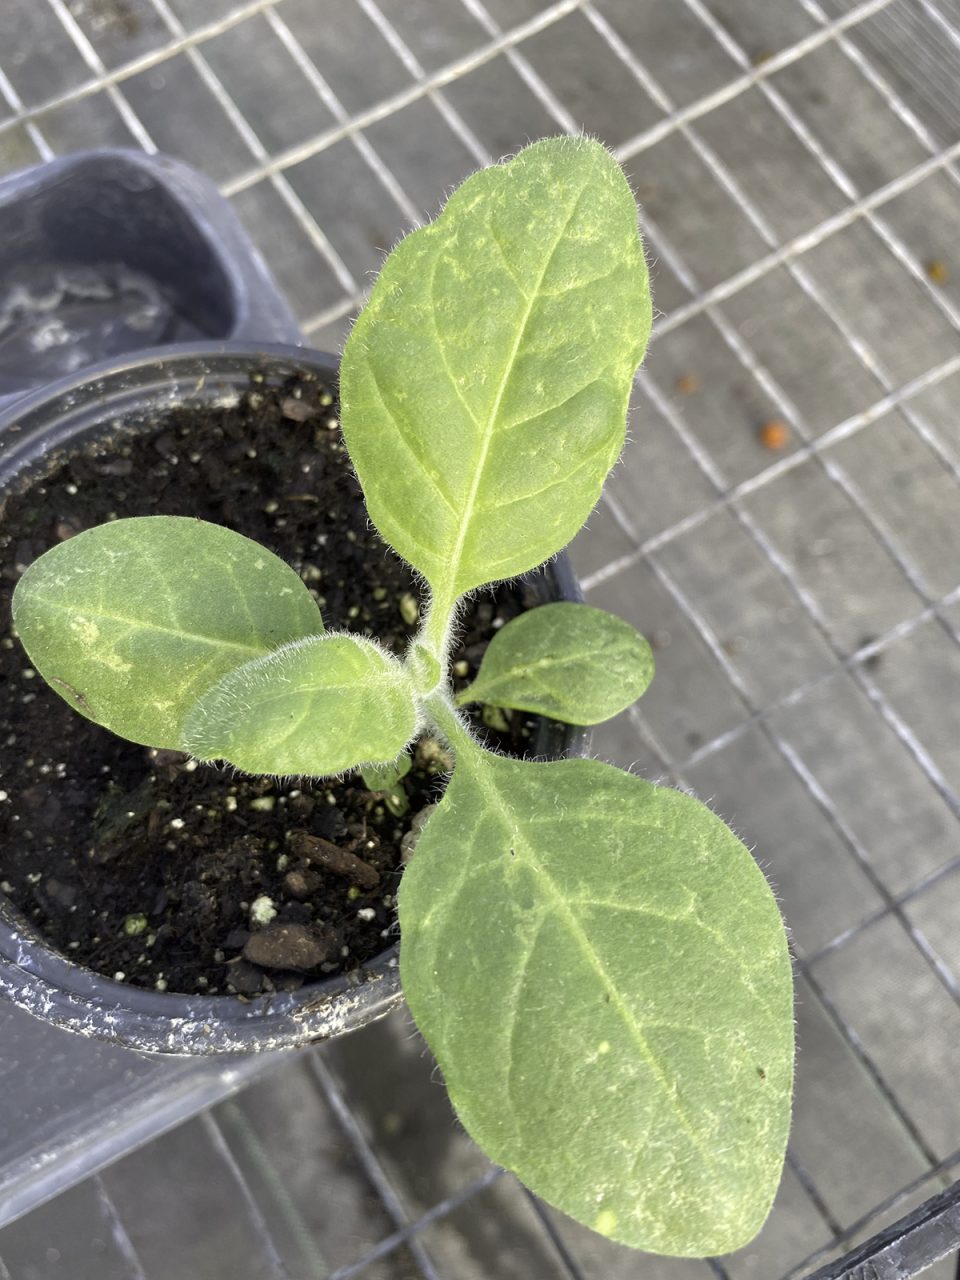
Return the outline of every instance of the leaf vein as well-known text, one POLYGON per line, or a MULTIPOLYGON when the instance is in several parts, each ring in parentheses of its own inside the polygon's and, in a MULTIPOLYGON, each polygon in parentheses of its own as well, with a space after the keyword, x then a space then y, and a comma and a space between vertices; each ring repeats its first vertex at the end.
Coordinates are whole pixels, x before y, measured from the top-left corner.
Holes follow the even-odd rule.
POLYGON ((597 455, 606 451, 609 447, 609 442, 603 442, 597 448, 583 458, 581 463, 555 480, 551 481, 532 491, 510 498, 508 502, 498 501, 495 494, 488 503, 478 504, 478 510, 482 511, 497 510, 502 513, 512 507, 521 504, 526 504, 552 490, 565 485, 580 472, 593 466, 597 455))
POLYGON ((578 396, 602 382, 612 366, 608 364, 602 368, 594 378, 568 394, 564 395, 562 399, 553 404, 539 408, 535 412, 527 414, 513 421, 505 423, 500 428, 501 434, 512 432, 518 427, 524 426, 536 421, 540 418, 557 413, 578 396))
POLYGON ((547 870, 536 859, 536 851, 524 836, 522 829, 502 799, 494 771, 488 773, 492 783, 488 793, 495 801, 508 826, 513 829, 516 845, 522 845, 528 855, 523 861, 540 883, 554 911, 561 919, 587 962, 597 976, 609 1000, 667 1098, 681 1126, 707 1165, 714 1169, 716 1161, 696 1130, 686 1111, 678 1101, 667 1072, 644 1035, 641 1025, 609 976, 587 933, 547 870))
POLYGON ((509 1022, 506 1038, 507 1050, 507 1063, 506 1096, 516 1121, 522 1120, 524 1111, 522 1103, 518 1105, 515 1096, 515 1069, 517 1056, 515 1052, 515 1043, 517 1032, 521 1029, 522 1021, 519 1016, 520 993, 532 960, 536 945, 547 918, 547 912, 541 912, 537 919, 530 940, 529 947, 519 965, 516 981, 511 992, 509 1022))
POLYGON ((80 609, 72 604, 62 604, 51 599, 46 599, 43 607, 68 614, 82 613, 102 621, 126 624, 132 632, 141 631, 152 631, 189 641, 218 647, 233 648, 258 657, 263 655, 263 647, 246 644, 242 642, 207 636, 177 627, 171 627, 155 621, 145 622, 141 619, 133 619, 117 614, 105 612, 101 605, 91 609, 80 609))
POLYGON ((517 276, 513 267, 508 258, 502 242, 494 226, 492 212, 487 224, 487 228, 496 247, 506 270, 521 297, 526 301, 530 301, 530 296, 517 276))
POLYGON ((436 299, 436 279, 441 256, 438 251, 433 257, 431 273, 427 289, 430 305, 428 309, 436 340, 436 345, 444 371, 454 392, 475 428, 480 425, 475 413, 464 397, 458 382, 449 364, 445 347, 438 323, 438 307, 436 299))
MULTIPOLYGON (((382 408, 394 427, 397 437, 415 461, 424 476, 443 503, 455 517, 458 513, 454 504, 435 476, 428 471, 420 455, 406 434, 399 420, 382 391, 378 380, 376 370, 372 362, 367 362, 373 386, 382 408)), ((418 545, 425 546, 421 541, 418 545)))
POLYGON ((495 431, 496 419, 532 314, 536 298, 559 246, 578 210, 588 188, 585 183, 580 189, 546 257, 519 324, 514 342, 505 362, 499 385, 481 435, 479 449, 474 463, 472 484, 462 511, 456 542, 448 559, 450 581, 456 582, 465 544, 474 513, 495 431))

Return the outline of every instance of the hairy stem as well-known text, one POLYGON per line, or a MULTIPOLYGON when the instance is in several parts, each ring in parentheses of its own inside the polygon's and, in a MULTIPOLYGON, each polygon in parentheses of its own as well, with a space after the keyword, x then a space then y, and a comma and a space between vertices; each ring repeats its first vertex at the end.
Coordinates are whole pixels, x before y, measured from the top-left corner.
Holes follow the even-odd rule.
POLYGON ((442 669, 446 670, 453 633, 456 598, 434 596, 429 603, 425 617, 417 641, 435 656, 442 669))
POLYGON ((460 751, 476 753, 484 749, 477 740, 466 723, 454 707, 449 687, 442 687, 424 701, 424 708, 439 732, 457 755, 460 751))

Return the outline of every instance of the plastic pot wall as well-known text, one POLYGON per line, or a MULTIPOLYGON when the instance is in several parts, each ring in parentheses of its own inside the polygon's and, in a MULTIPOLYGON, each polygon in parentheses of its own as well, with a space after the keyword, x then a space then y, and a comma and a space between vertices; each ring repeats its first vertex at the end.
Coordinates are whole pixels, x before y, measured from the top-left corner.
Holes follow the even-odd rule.
POLYGON ((131 151, 105 149, 76 154, 0 178, 0 410, 30 392, 99 362, 168 343, 224 340, 299 343, 302 339, 294 316, 230 206, 210 180, 174 159, 131 151))
MULTIPOLYGON (((109 980, 66 959, 45 943, 6 898, 0 897, 0 995, 45 1021, 74 1032, 119 1043, 138 1051, 181 1055, 246 1053, 298 1046, 347 1032, 383 1015, 401 1001, 396 945, 354 973, 305 985, 295 992, 262 996, 247 1003, 230 996, 190 996, 143 990, 109 980)), ((332 381, 337 371, 332 359, 300 348, 225 344, 169 346, 94 369, 19 400, 0 417, 0 497, 46 471, 53 456, 118 432, 146 430, 175 406, 199 406, 237 397, 255 368, 271 379, 301 368, 332 381)), ((527 579, 536 602, 579 599, 578 587, 563 556, 527 579)), ((545 728, 534 748, 542 755, 579 754, 585 747, 584 733, 545 728)))

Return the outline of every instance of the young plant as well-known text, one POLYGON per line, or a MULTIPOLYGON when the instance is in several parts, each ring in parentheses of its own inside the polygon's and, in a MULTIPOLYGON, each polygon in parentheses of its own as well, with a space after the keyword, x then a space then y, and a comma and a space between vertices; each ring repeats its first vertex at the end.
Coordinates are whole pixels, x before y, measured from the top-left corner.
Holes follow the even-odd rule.
POLYGON ((694 1256, 737 1249, 761 1227, 779 1181, 789 1120, 793 1052, 791 969, 780 912, 761 871, 732 831, 695 799, 588 758, 536 763, 495 755, 478 741, 457 708, 476 700, 588 724, 616 714, 640 695, 653 673, 649 647, 626 623, 587 606, 554 603, 517 618, 493 639, 473 687, 455 698, 447 671, 459 604, 475 588, 528 571, 560 551, 586 520, 623 445, 628 394, 651 328, 651 305, 634 200, 619 166, 599 144, 582 138, 545 140, 465 181, 433 223, 411 234, 391 253, 346 346, 341 371, 342 429, 373 520, 386 541, 421 574, 430 591, 421 627, 402 662, 372 641, 328 630, 300 577, 265 549, 228 530, 185 518, 131 518, 90 530, 52 548, 25 572, 14 597, 14 620, 32 663, 79 713, 136 742, 184 751, 256 774, 327 776, 361 766, 370 784, 396 790, 407 747, 424 729, 443 740, 456 764, 442 800, 423 831, 399 890, 402 983, 413 1015, 438 1061, 461 1122, 482 1148, 548 1201, 608 1237, 653 1252, 694 1256))

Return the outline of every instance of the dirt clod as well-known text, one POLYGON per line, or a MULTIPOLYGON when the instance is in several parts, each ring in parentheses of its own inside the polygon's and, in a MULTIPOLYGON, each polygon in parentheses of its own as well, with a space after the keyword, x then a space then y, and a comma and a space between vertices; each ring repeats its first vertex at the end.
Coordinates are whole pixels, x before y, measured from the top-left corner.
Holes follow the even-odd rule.
POLYGON ((363 888, 370 889, 379 884, 380 876, 375 868, 352 852, 322 838, 313 836, 304 831, 290 832, 290 846, 293 852, 310 864, 323 868, 363 888))
POLYGON ((290 970, 309 974, 338 955, 340 944, 337 934, 329 926, 291 923, 272 923, 249 937, 243 949, 244 959, 265 969, 278 970, 290 970))
POLYGON ((293 422, 302 423, 317 415, 320 411, 319 406, 313 404, 308 400, 288 396, 283 399, 280 406, 283 416, 293 422))

